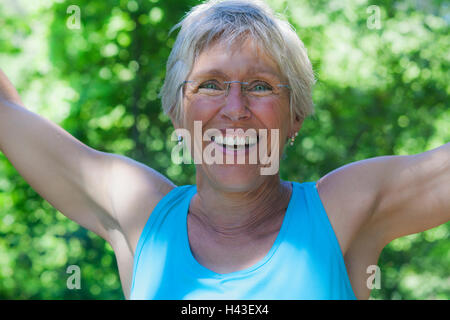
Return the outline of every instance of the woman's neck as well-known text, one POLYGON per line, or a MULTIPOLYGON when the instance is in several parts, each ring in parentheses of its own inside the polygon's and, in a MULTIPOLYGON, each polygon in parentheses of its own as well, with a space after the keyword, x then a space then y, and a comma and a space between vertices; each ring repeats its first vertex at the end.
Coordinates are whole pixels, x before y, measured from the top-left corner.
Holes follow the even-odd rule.
POLYGON ((278 176, 274 176, 267 179, 261 184, 253 190, 242 192, 229 192, 221 190, 210 184, 198 179, 197 190, 197 194, 193 197, 190 207, 190 220, 201 226, 204 231, 218 240, 230 241, 248 238, 254 238, 263 237, 268 234, 278 231, 285 212, 289 202, 292 191, 290 183, 281 181, 278 176))

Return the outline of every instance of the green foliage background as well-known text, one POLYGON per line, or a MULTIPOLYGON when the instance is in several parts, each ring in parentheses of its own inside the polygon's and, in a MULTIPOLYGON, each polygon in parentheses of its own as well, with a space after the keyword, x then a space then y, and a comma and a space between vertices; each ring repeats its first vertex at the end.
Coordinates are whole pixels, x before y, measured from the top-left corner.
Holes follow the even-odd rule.
MULTIPOLYGON (((445 1, 376 1, 381 15, 381 29, 371 28, 375 12, 367 8, 374 3, 365 0, 288 0, 280 1, 270 0, 269 5, 289 19, 308 49, 318 80, 314 93, 316 115, 306 120, 294 146, 288 149, 281 166, 281 177, 287 180, 312 181, 347 163, 375 156, 413 154, 429 150, 450 141, 450 113, 448 98, 450 89, 449 68, 450 61, 449 6, 445 1)), ((162 114, 158 95, 165 73, 165 64, 176 34, 168 35, 170 29, 197 0, 157 0, 125 1, 121 0, 15 1, 0 0, 0 65, 17 87, 27 108, 57 123, 82 142, 98 150, 126 155, 159 171, 179 185, 195 183, 193 166, 175 166, 170 160, 172 126, 168 118, 162 114), (67 28, 69 4, 81 8, 81 29, 67 28)), ((111 247, 96 235, 80 227, 55 210, 28 185, 4 156, 0 153, 0 299, 123 299, 114 255, 111 247), (68 265, 79 265, 82 273, 80 290, 69 290, 66 285, 68 265)), ((384 249, 380 258, 381 288, 372 290, 372 299, 450 299, 450 223, 433 229, 395 240, 384 249)))

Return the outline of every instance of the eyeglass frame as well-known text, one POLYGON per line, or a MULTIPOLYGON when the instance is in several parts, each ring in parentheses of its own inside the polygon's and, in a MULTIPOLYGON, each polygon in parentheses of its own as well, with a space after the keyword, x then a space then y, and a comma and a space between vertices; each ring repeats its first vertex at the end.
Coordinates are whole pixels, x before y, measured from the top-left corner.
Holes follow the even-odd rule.
MULTIPOLYGON (((233 81, 223 81, 222 83, 227 85, 226 93, 225 93, 224 97, 227 97, 232 83, 240 83, 241 85, 241 92, 245 94, 243 95, 246 95, 245 85, 247 85, 250 83, 236 80, 231 80, 233 81)), ((178 90, 184 86, 185 84, 195 82, 199 82, 201 81, 193 80, 184 80, 180 85, 178 90)), ((291 91, 291 87, 289 85, 285 84, 276 84, 278 85, 273 85, 282 88, 286 88, 291 91)))

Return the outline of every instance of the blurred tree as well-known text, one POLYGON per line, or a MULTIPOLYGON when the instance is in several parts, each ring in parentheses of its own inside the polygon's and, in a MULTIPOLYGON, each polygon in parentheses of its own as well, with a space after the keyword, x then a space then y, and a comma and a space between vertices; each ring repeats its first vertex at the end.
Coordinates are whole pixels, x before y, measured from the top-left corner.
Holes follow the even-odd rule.
MULTIPOLYGON (((287 17, 308 49, 318 80, 314 93, 316 115, 306 120, 293 147, 288 148, 280 170, 283 180, 312 181, 349 162, 382 155, 420 153, 450 141, 449 74, 449 19, 445 1, 379 1, 375 10, 367 0, 351 1, 325 0, 316 1, 270 0, 269 5, 287 17), (378 27, 373 21, 380 17, 378 27)), ((12 78, 28 108, 56 122, 82 142, 98 150, 126 155, 157 170, 179 185, 196 183, 193 165, 175 165, 170 162, 172 125, 163 113, 157 96, 165 76, 165 64, 176 34, 168 35, 170 28, 198 1, 172 0, 125 1, 121 0, 89 1, 27 2, 23 1, 0 1, 0 65, 12 78), (80 29, 69 28, 68 21, 73 14, 66 11, 71 4, 80 7, 80 29)), ((106 242, 67 219, 48 204, 22 179, 4 156, 0 153, 0 299, 123 299, 113 252, 106 242), (81 268, 81 289, 68 290, 66 283, 69 276, 66 271, 71 264, 81 268)), ((450 299, 450 223, 431 230, 398 239, 387 246, 380 257, 381 289, 372 291, 372 299, 450 299)))

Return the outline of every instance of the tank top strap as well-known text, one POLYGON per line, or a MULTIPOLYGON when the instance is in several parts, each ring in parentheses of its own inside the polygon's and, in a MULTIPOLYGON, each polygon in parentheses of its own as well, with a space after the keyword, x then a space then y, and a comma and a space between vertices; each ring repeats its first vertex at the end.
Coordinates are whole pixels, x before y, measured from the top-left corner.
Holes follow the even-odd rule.
MULTIPOLYGON (((192 196, 196 191, 196 185, 185 185, 181 186, 177 186, 167 193, 157 204, 151 213, 139 238, 134 257, 133 275, 135 275, 142 249, 146 242, 148 237, 154 233, 154 229, 159 225, 161 225, 168 215, 173 216, 182 213, 184 208, 190 206, 185 202, 190 201, 192 196)), ((134 288, 134 277, 132 286, 134 288)))
POLYGON ((299 197, 303 197, 300 202, 301 209, 307 217, 309 225, 317 226, 321 232, 316 235, 323 238, 324 236, 333 251, 334 249, 338 255, 342 256, 342 252, 336 235, 322 201, 317 188, 316 181, 309 182, 302 182, 304 183, 292 182, 302 191, 297 193, 299 197))
POLYGON ((298 183, 300 182, 293 182, 295 188, 297 188, 296 197, 293 201, 293 213, 289 230, 286 236, 286 242, 296 247, 307 251, 309 255, 314 256, 313 260, 319 262, 315 267, 318 270, 323 270, 322 276, 318 282, 322 283, 322 287, 326 287, 330 284, 339 283, 342 285, 329 286, 329 292, 335 291, 334 296, 344 297, 352 299, 356 299, 353 291, 351 285, 340 244, 336 235, 317 188, 316 181, 298 183))

